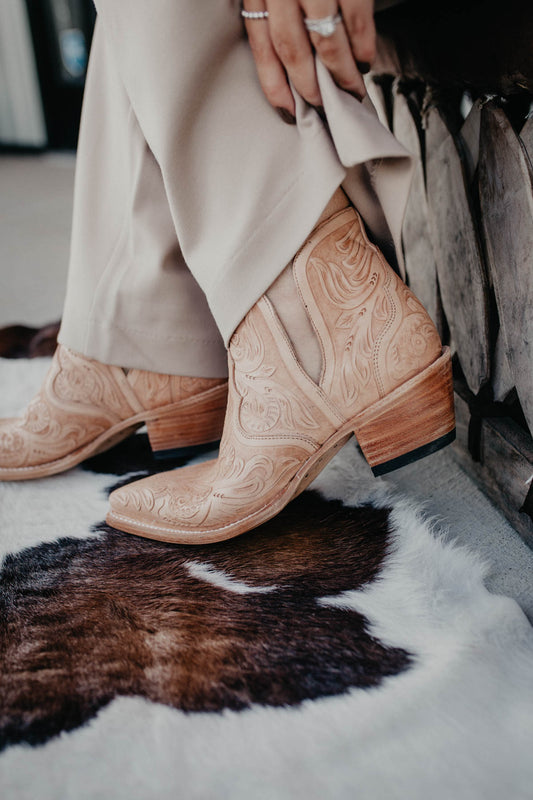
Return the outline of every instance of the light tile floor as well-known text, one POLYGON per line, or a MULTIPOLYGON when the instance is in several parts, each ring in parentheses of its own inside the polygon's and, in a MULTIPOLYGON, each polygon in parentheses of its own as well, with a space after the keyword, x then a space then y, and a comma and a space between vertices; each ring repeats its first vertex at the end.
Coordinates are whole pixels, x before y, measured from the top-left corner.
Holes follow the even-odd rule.
MULTIPOLYGON (((74 167, 74 157, 68 154, 0 158, 0 325, 22 322, 38 325, 59 319, 63 300, 68 258, 74 167)), ((486 583, 491 590, 514 597, 533 621, 533 554, 505 519, 455 463, 448 450, 393 473, 387 480, 405 495, 423 503, 428 515, 435 518, 437 527, 448 537, 475 550, 488 562, 491 570, 486 583)))

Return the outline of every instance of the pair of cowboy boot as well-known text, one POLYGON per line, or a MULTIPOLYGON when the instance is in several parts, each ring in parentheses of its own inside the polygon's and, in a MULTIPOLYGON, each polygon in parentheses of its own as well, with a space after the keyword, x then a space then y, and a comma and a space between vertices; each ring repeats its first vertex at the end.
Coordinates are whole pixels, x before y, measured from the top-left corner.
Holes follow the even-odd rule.
MULTIPOLYGON (((317 226, 281 277, 296 317, 304 316, 319 364, 311 360, 306 342, 291 334, 293 328, 274 285, 248 313, 231 338, 228 355, 229 373, 227 406, 218 459, 138 480, 112 493, 107 523, 121 530, 149 538, 179 543, 207 543, 232 538, 269 520, 308 485, 353 433, 372 470, 377 476, 437 450, 453 440, 455 430, 450 356, 424 308, 368 239, 359 214, 349 206, 317 226)), ((134 412, 112 407, 122 418, 108 428, 104 448, 145 421, 158 427, 186 431, 180 420, 180 400, 153 408, 153 417, 147 417, 144 395, 135 394, 143 408, 136 408, 129 398, 137 376, 111 373, 124 392, 119 395, 93 390, 86 408, 111 408, 111 401, 129 404, 134 412)), ((4 440, 14 422, 0 427, 0 478, 11 476, 4 466, 4 440)), ((43 453, 31 438, 23 466, 34 470, 35 454, 43 453)), ((94 451, 101 449, 102 432, 88 436, 94 451)), ((225 384, 218 382, 197 395, 225 391, 225 384)), ((36 416, 37 428, 47 422, 46 410, 36 416)), ((196 429, 199 439, 207 440, 199 417, 196 429)), ((78 454, 85 458, 87 444, 77 444, 78 454)), ((35 413, 18 426, 26 431, 35 413)), ((159 449, 171 449, 163 436, 159 441, 159 449)), ((62 348, 56 358, 58 364, 66 354, 62 348)), ((101 370, 118 370, 91 362, 101 370)), ((177 436, 171 446, 180 446, 177 436)), ((206 418, 214 424, 214 413, 206 418)))

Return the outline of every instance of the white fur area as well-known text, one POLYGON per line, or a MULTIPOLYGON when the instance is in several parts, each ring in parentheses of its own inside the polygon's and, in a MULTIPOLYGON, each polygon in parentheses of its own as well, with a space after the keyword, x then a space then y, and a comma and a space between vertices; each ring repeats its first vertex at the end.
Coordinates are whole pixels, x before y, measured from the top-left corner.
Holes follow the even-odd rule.
POLYGON ((18 416, 22 414, 28 402, 38 391, 51 363, 52 358, 37 358, 32 360, 20 359, 0 359, 0 417, 7 417, 18 416))
MULTIPOLYGON (((233 800, 527 800, 533 796, 533 631, 515 601, 491 594, 483 586, 485 567, 472 553, 441 541, 413 504, 394 494, 385 482, 375 479, 350 442, 313 484, 324 496, 355 505, 365 503, 392 508, 393 546, 378 579, 364 589, 321 599, 322 603, 347 606, 361 611, 370 620, 372 633, 386 643, 405 648, 416 656, 414 667, 370 690, 353 689, 350 693, 284 709, 257 707, 241 712, 187 714, 137 698, 119 698, 87 725, 36 748, 20 746, 7 749, 0 757, 1 800, 233 800)), ((56 509, 72 493, 69 509, 73 521, 78 507, 84 523, 100 521, 105 503, 95 498, 110 479, 76 470, 61 479, 12 486, 13 492, 28 492, 21 507, 33 502, 33 518, 44 517, 47 504, 56 509)), ((16 519, 4 520, 5 486, 0 485, 1 534, 8 544, 16 519)), ((30 536, 52 535, 46 526, 30 536)), ((31 525, 30 512, 23 525, 31 525)))
MULTIPOLYGON (((60 535, 75 538, 87 538, 92 535, 90 529, 93 524, 104 520, 108 507, 108 498, 106 490, 116 479, 104 474, 88 473, 80 469, 74 469, 62 474, 36 480, 13 482, 0 482, 0 561, 4 556, 44 542, 55 541, 60 535), (61 531, 57 528, 58 508, 61 508, 61 531)), ((52 358, 22 359, 0 359, 0 418, 21 416, 27 404, 38 391, 51 363, 52 358)), ((214 456, 213 452, 199 455, 191 464, 214 456)))
POLYGON ((238 594, 261 594, 273 592, 277 589, 276 585, 260 587, 249 585, 242 581, 237 580, 226 572, 215 568, 208 563, 202 563, 194 561, 185 562, 184 566, 192 577, 210 584, 216 587, 238 594))
POLYGON ((108 504, 106 489, 111 480, 109 475, 88 474, 76 468, 63 475, 32 481, 0 483, 0 559, 6 555, 41 543, 54 541, 59 537, 86 538, 91 535, 90 528, 94 523, 104 520, 108 504), (58 530, 58 518, 62 520, 58 530))
MULTIPOLYGON (((110 476, 91 474, 89 478, 82 470, 71 470, 65 474, 37 480, 17 482, 0 482, 0 559, 6 555, 40 543, 54 541, 60 536, 70 536, 76 538, 89 537, 91 524, 104 519, 108 504, 105 489, 110 483, 110 476), (58 532, 58 511, 61 507, 61 528, 58 532)), ((23 412, 27 403, 38 390, 51 362, 50 357, 29 360, 21 359, 12 360, 0 359, 0 417, 18 416, 23 412)))

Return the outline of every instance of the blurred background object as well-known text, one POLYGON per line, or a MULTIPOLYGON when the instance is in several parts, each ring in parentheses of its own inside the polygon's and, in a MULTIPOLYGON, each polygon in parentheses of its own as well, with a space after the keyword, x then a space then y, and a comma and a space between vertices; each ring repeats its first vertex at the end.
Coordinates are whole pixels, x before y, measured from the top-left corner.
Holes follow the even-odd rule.
MULTIPOLYGON (((65 288, 68 260, 76 147, 89 51, 96 16, 92 0, 0 0, 0 326, 24 323, 30 326, 48 325, 60 317, 65 288)), ((17 351, 22 328, 9 333, 8 352, 17 351)), ((45 354, 40 343, 35 354, 45 354)))
POLYGON ((1 148, 74 149, 76 145, 88 56, 95 18, 94 7, 91 0, 2 0, 0 7, 0 144, 1 148))

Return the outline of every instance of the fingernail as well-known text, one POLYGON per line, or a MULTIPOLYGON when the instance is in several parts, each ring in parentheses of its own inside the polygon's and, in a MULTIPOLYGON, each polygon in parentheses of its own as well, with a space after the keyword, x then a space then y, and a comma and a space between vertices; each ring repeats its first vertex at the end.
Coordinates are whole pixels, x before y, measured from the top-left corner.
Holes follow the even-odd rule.
POLYGON ((294 115, 290 113, 287 109, 279 107, 276 109, 281 119, 286 123, 290 125, 296 125, 296 119, 294 115))
POLYGON ((358 69, 361 74, 366 74, 370 72, 371 66, 368 62, 357 62, 358 69))

